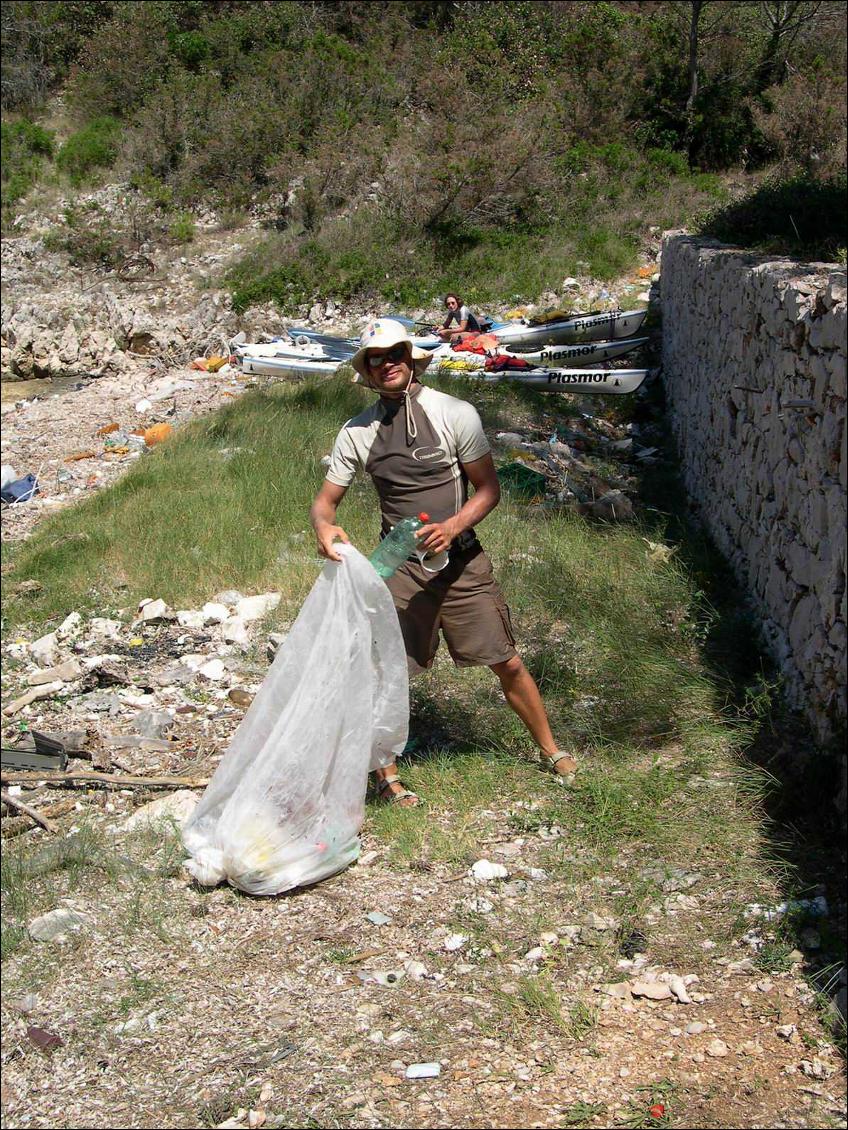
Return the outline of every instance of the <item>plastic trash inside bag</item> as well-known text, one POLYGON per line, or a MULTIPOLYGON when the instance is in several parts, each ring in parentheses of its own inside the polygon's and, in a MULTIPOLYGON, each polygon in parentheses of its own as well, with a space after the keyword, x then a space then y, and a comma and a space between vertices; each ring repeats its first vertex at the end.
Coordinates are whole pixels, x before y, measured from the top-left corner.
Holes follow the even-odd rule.
POLYGON ((251 894, 271 895, 318 881, 341 871, 358 857, 368 771, 390 764, 405 746, 408 734, 408 684, 406 655, 397 615, 389 590, 363 555, 349 545, 336 545, 343 563, 327 562, 192 816, 183 828, 183 841, 191 857, 185 865, 198 882, 209 886, 225 881, 251 894))

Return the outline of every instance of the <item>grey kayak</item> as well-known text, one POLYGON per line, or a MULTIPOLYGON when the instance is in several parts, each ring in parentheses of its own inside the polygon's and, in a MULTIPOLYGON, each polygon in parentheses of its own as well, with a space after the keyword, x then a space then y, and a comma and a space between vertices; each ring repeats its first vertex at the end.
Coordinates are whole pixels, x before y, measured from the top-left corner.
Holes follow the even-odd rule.
POLYGON ((575 344, 584 342, 617 340, 635 335, 641 328, 648 312, 645 308, 626 312, 616 311, 592 313, 541 325, 532 325, 525 321, 517 322, 497 323, 489 330, 511 350, 524 353, 545 348, 554 345, 575 344))
MULTIPOLYGON (((632 336, 640 330, 647 315, 647 308, 627 311, 605 311, 577 314, 552 322, 536 325, 525 319, 515 321, 491 323, 485 332, 495 335, 508 349, 522 353, 534 350, 540 350, 549 346, 621 339, 632 336)), ((424 348, 433 348, 440 340, 432 336, 413 337, 416 344, 424 348)), ((420 323, 395 315, 391 316, 402 322, 414 334, 420 323)))

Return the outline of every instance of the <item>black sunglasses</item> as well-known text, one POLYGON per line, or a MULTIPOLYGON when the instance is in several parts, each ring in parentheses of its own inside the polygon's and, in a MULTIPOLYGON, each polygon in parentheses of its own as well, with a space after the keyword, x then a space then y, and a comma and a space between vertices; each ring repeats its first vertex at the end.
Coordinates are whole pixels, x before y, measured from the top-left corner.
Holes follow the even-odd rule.
POLYGON ((368 353, 366 359, 368 367, 372 369, 377 369, 384 363, 396 364, 405 359, 407 355, 407 346, 404 344, 399 344, 384 353, 368 353))

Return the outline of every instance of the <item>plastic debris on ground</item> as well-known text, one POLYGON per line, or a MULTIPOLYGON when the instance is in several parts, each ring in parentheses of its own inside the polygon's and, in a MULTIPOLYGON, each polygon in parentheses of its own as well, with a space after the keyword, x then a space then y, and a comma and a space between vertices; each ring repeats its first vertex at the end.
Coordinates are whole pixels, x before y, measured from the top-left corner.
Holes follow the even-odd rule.
POLYGON ((30 473, 23 477, 5 484, 0 491, 0 499, 5 502, 11 504, 30 500, 35 494, 40 493, 36 475, 30 473))
POLYGON ((173 431, 172 425, 168 423, 158 423, 144 430, 143 435, 144 442, 149 446, 153 446, 168 439, 171 435, 173 431))
POLYGON ((546 486, 546 479, 544 475, 531 469, 521 462, 511 462, 497 469, 497 476, 502 486, 511 492, 525 498, 531 498, 544 495, 546 486))
POLYGON ((390 592, 363 555, 349 545, 338 546, 342 563, 326 563, 193 815, 183 830, 184 843, 192 857, 186 865, 198 882, 209 886, 224 881, 252 894, 272 895, 334 875, 358 857, 368 771, 392 763, 405 746, 408 734, 408 686, 405 650, 390 592))

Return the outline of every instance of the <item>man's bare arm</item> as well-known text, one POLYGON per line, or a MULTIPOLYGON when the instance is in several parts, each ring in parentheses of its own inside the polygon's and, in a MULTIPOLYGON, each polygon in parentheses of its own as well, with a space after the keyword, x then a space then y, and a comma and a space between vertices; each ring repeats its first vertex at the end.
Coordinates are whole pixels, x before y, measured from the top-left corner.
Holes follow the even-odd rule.
POLYGON ((347 544, 350 540, 342 528, 335 524, 337 508, 348 489, 325 480, 312 505, 310 512, 310 520, 316 535, 318 552, 320 556, 336 561, 341 561, 341 557, 332 547, 333 540, 338 539, 347 544))
POLYGON ((500 486, 491 454, 487 454, 479 459, 461 466, 476 491, 452 518, 439 523, 431 523, 422 527, 418 535, 419 545, 434 555, 448 548, 455 537, 481 522, 497 505, 500 499, 500 486))

